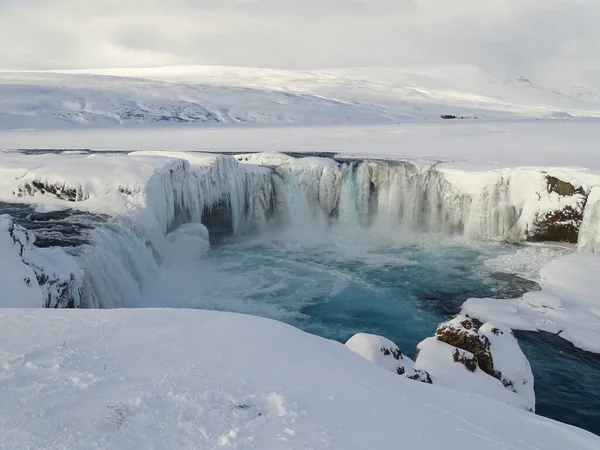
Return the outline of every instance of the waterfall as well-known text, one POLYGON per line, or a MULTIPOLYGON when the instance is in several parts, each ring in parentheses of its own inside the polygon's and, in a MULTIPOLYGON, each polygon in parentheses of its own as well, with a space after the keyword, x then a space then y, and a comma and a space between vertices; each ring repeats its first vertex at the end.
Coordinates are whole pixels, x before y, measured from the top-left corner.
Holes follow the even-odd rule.
MULTIPOLYGON (((116 215, 110 223, 100 223, 91 236, 91 242, 70 252, 80 270, 72 269, 64 292, 72 292, 70 301, 48 299, 47 305, 101 308, 143 305, 140 292, 143 286, 158 273, 160 265, 166 258, 170 261, 180 253, 199 255, 207 245, 204 225, 208 230, 210 239, 259 233, 272 228, 290 227, 290 232, 319 233, 334 225, 364 229, 375 227, 379 231, 393 233, 431 233, 462 236, 475 240, 500 240, 516 242, 533 237, 540 222, 566 206, 573 210, 587 202, 579 239, 579 249, 597 252, 600 248, 598 187, 586 198, 583 188, 572 189, 575 194, 571 197, 552 191, 548 174, 536 169, 509 169, 471 174, 432 166, 423 168, 406 162, 367 160, 340 160, 316 157, 294 158, 283 155, 256 155, 238 159, 230 156, 169 152, 134 152, 131 157, 159 157, 172 162, 157 165, 143 186, 119 185, 117 190, 122 199, 132 205, 125 213, 116 215), (185 229, 170 240, 168 236, 187 224, 199 224, 185 229), (186 239, 200 250, 186 249, 186 239)), ((65 179, 64 186, 94 194, 91 190, 65 179)))

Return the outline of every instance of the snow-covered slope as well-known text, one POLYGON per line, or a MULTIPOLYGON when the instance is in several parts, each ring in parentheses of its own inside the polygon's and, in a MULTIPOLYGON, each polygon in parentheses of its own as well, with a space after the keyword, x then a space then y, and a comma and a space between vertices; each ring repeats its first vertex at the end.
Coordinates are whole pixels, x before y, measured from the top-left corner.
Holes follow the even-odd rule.
POLYGON ((266 124, 359 124, 392 123, 426 119, 440 120, 441 115, 450 115, 468 118, 544 118, 600 115, 600 95, 578 95, 579 90, 571 92, 567 86, 563 92, 537 85, 523 77, 493 77, 477 68, 468 66, 453 66, 395 69, 376 68, 311 71, 289 71, 266 69, 199 66, 184 66, 150 69, 124 69, 48 72, 0 72, 0 128, 59 128, 79 126, 109 127, 142 124, 196 123, 207 124, 229 123, 266 124))
POLYGON ((310 335, 281 323, 249 316, 196 310, 93 310, 0 310, 0 390, 3 394, 0 404, 0 448, 91 449, 187 448, 287 449, 406 449, 425 450, 494 448, 499 449, 594 450, 600 447, 600 438, 582 430, 562 424, 471 394, 413 381, 377 367, 340 344, 310 335))

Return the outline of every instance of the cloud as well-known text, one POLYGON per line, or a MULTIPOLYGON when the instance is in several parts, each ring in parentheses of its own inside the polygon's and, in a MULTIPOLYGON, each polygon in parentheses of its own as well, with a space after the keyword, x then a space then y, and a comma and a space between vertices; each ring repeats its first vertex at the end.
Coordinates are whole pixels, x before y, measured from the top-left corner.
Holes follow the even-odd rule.
POLYGON ((596 70, 600 44, 600 0, 237 0, 0 0, 0 67, 12 69, 122 67, 180 64, 205 64, 292 68, 316 68, 371 65, 386 66, 417 64, 474 64, 494 72, 548 75, 550 71, 596 70))

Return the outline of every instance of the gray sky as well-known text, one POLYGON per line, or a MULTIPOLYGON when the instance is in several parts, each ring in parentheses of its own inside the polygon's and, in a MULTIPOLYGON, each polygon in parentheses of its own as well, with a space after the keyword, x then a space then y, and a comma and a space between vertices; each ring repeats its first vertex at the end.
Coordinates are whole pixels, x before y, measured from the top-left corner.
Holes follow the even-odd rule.
POLYGON ((0 0, 0 69, 133 67, 178 64, 206 64, 285 68, 320 68, 374 65, 391 66, 426 63, 443 64, 475 64, 495 73, 523 74, 529 76, 557 76, 567 72, 597 70, 600 63, 600 0, 0 0))

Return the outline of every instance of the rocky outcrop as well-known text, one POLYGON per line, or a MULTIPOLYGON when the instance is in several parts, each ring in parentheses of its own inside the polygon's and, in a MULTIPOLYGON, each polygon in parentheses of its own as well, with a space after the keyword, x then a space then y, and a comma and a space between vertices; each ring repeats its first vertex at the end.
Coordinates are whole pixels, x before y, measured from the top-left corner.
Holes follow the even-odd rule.
POLYGON ((435 336, 426 339, 418 345, 414 362, 403 354, 395 343, 381 336, 361 333, 355 335, 346 342, 346 347, 379 367, 407 378, 429 384, 436 384, 484 396, 530 411, 535 411, 535 396, 533 388, 533 377, 530 366, 510 329, 488 323, 484 324, 463 315, 438 326, 435 336))
POLYGON ((434 383, 440 382, 453 387, 468 390, 470 386, 477 386, 484 394, 488 393, 493 397, 531 411, 535 409, 535 397, 533 389, 533 377, 529 363, 520 348, 517 341, 509 328, 489 323, 484 324, 466 315, 459 315, 454 319, 439 325, 434 336, 425 340, 418 345, 414 369, 428 370, 434 383), (500 392, 501 388, 516 394, 519 398, 512 397, 500 392), (464 367, 463 377, 454 368, 460 366, 464 367), (472 374, 470 379, 466 374, 472 374))
POLYGON ((479 367, 485 373, 496 378, 500 379, 500 375, 494 369, 493 357, 490 351, 490 342, 487 337, 479 333, 479 329, 482 324, 479 321, 472 319, 468 316, 460 316, 448 322, 439 325, 435 334, 437 339, 456 348, 457 350, 453 355, 455 361, 463 363, 467 369, 473 372, 475 367, 479 367), (473 358, 465 357, 464 353, 459 354, 458 349, 466 350, 472 354, 473 358))
POLYGON ((35 179, 24 182, 15 193, 17 197, 33 196, 37 193, 44 195, 50 194, 62 200, 73 202, 85 201, 89 196, 88 194, 84 192, 81 186, 74 187, 70 186, 65 182, 49 182, 39 179, 35 179))
POLYGON ((24 274, 20 280, 15 280, 14 275, 0 274, 12 277, 11 284, 18 283, 23 284, 21 288, 30 291, 36 303, 40 302, 36 306, 41 306, 49 308, 73 308, 79 306, 81 283, 83 275, 75 260, 59 248, 51 248, 41 249, 34 246, 35 235, 21 226, 13 223, 9 216, 0 216, 0 233, 5 233, 3 241, 10 247, 2 252, 12 253, 16 260, 9 263, 14 266, 23 265, 29 268, 29 272, 21 270, 24 274))
POLYGON ((538 213, 533 224, 532 232, 527 235, 528 241, 546 241, 572 243, 577 244, 579 233, 583 221, 588 195, 589 193, 585 191, 583 187, 576 187, 572 184, 559 179, 550 175, 546 175, 546 186, 548 194, 558 196, 558 202, 561 206, 557 209, 553 209, 538 213))

